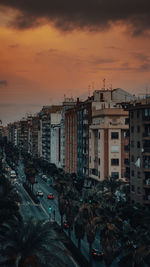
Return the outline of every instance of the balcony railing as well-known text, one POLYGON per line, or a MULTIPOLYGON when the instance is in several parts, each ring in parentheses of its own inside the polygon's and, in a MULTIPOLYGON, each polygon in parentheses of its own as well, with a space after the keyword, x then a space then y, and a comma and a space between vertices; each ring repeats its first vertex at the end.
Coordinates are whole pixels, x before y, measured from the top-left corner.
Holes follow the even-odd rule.
POLYGON ((150 153, 150 147, 143 147, 144 150, 143 153, 146 152, 146 153, 150 153))
POLYGON ((144 132, 143 135, 143 137, 150 137, 150 132, 144 132))

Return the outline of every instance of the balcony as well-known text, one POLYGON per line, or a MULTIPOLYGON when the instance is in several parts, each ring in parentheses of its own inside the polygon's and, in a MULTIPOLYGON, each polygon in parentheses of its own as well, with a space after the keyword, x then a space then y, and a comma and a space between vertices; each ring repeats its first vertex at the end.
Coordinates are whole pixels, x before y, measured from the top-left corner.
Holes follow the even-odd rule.
POLYGON ((144 149, 143 153, 150 153, 150 147, 143 147, 143 151, 144 149))
POLYGON ((149 188, 150 188, 150 178, 144 180, 144 185, 142 186, 149 188))
POLYGON ((146 195, 144 195, 143 198, 144 204, 150 204, 150 194, 146 195))
POLYGON ((149 137, 150 139, 150 132, 144 132, 143 134, 143 138, 148 138, 149 137))

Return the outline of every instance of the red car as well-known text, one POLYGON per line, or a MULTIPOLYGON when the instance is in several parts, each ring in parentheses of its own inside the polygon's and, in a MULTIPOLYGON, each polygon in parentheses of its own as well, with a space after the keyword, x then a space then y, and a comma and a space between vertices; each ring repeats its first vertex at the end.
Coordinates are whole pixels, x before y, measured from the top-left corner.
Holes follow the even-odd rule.
MULTIPOLYGON (((65 230, 69 229, 69 225, 67 221, 64 221, 63 224, 64 229, 67 229, 65 230)), ((72 225, 71 227, 71 231, 73 229, 72 225)))
POLYGON ((54 194, 53 193, 49 193, 48 195, 48 199, 54 199, 54 194))
POLYGON ((102 260, 103 258, 104 253, 102 251, 98 249, 92 249, 91 253, 93 258, 96 260, 102 260))

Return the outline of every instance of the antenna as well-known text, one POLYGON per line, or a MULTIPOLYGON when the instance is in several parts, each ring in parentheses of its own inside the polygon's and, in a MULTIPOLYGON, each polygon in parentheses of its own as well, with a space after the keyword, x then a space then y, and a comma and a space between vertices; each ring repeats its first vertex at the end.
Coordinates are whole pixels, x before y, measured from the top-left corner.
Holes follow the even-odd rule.
POLYGON ((91 84, 89 84, 88 87, 88 96, 90 97, 91 84))
POLYGON ((106 79, 104 77, 103 82, 103 88, 105 91, 105 85, 106 79))
POLYGON ((92 91, 94 91, 95 83, 96 82, 92 81, 92 91))

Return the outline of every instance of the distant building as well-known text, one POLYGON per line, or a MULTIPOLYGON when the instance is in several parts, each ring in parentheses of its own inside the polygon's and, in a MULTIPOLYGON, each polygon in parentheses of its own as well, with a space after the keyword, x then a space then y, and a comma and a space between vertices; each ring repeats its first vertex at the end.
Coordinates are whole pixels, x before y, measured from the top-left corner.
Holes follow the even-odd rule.
POLYGON ((34 156, 32 157, 40 157, 40 122, 39 113, 38 115, 33 117, 32 120, 32 122, 30 126, 29 125, 28 138, 28 152, 34 156))
POLYGON ((68 173, 76 173, 77 175, 77 147, 78 143, 77 136, 77 114, 79 107, 79 103, 80 105, 79 99, 77 99, 77 102, 75 107, 66 111, 65 116, 65 172, 68 173))
POLYGON ((142 99, 134 102, 129 106, 130 126, 130 197, 132 203, 139 203, 145 205, 150 205, 150 98, 145 98, 147 99, 142 99))
POLYGON ((61 157, 60 152, 60 128, 61 114, 62 106, 44 106, 40 113, 40 157, 41 157, 46 160, 50 163, 55 163, 57 167, 60 167, 60 161, 61 157))
POLYGON ((89 127, 92 121, 92 100, 93 99, 89 98, 84 102, 83 102, 80 104, 79 105, 77 113, 77 173, 79 177, 88 177, 89 175, 89 127))
POLYGON ((75 102, 73 98, 67 98, 65 97, 63 102, 62 105, 62 109, 61 126, 60 132, 61 136, 61 159, 60 157, 61 163, 61 168, 65 169, 65 147, 66 149, 65 140, 66 134, 65 121, 66 111, 72 108, 76 105, 76 100, 75 102))

